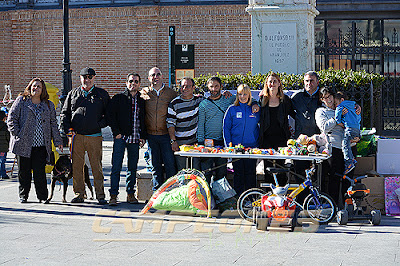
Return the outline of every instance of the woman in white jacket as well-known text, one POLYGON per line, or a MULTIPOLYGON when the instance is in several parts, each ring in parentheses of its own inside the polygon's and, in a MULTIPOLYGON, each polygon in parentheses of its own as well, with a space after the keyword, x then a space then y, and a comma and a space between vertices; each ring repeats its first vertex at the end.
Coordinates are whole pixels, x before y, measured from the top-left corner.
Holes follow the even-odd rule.
MULTIPOLYGON (((351 184, 346 180, 342 179, 341 175, 344 171, 344 160, 341 146, 344 135, 344 129, 336 123, 335 116, 335 109, 334 96, 335 92, 333 88, 320 88, 320 99, 322 103, 322 106, 316 110, 315 117, 317 125, 321 131, 321 133, 325 133, 328 137, 328 139, 332 146, 331 158, 325 161, 323 165, 323 171, 322 190, 330 195, 336 202, 339 207, 343 207, 343 203, 339 201, 339 193, 344 194, 349 186, 351 184)), ((354 154, 358 153, 354 145, 352 148, 354 154)), ((347 176, 352 177, 353 173, 352 172, 347 176)))

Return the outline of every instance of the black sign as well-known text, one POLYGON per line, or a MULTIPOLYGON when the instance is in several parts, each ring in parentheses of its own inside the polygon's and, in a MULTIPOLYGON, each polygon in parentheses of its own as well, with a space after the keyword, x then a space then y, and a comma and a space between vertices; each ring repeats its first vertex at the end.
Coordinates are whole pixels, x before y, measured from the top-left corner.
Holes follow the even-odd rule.
POLYGON ((189 45, 184 44, 180 45, 175 45, 175 69, 194 69, 194 45, 189 45))

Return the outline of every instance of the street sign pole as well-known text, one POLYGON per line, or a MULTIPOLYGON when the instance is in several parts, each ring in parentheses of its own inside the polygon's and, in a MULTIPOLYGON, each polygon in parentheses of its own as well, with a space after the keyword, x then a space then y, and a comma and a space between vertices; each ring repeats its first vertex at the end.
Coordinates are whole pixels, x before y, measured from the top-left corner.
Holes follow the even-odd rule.
POLYGON ((169 86, 172 87, 175 83, 175 26, 169 26, 169 86))

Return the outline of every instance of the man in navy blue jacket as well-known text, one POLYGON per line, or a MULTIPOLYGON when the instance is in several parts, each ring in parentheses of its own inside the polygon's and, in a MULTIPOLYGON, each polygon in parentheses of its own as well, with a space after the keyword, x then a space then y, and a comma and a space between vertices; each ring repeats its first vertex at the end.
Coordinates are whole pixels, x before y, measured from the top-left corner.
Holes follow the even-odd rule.
POLYGON ((315 113, 317 109, 321 106, 319 99, 319 78, 317 73, 313 71, 308 71, 304 76, 304 90, 300 91, 296 93, 292 96, 292 103, 294 108, 296 112, 295 121, 295 139, 301 134, 305 134, 309 136, 321 133, 316 123, 315 118, 315 113))

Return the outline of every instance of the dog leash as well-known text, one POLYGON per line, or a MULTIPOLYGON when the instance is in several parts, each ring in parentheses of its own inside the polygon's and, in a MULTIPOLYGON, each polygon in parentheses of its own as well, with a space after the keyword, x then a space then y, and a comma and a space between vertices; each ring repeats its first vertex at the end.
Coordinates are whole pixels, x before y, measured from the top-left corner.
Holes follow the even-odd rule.
MULTIPOLYGON (((69 133, 72 135, 70 135, 72 138, 70 148, 69 146, 70 153, 72 156, 74 142, 75 134, 69 133)), ((67 136, 69 137, 68 134, 67 136)))
MULTIPOLYGON (((72 137, 71 144, 69 148, 70 150, 70 154, 72 160, 73 149, 74 147, 74 139, 76 135, 76 134, 69 133, 70 135, 68 136, 72 137)), ((84 159, 83 157, 82 159, 84 159)))
POLYGON ((66 171, 59 171, 56 166, 52 169, 55 170, 57 174, 56 173, 55 177, 58 177, 62 175, 66 175, 65 174, 66 171))

